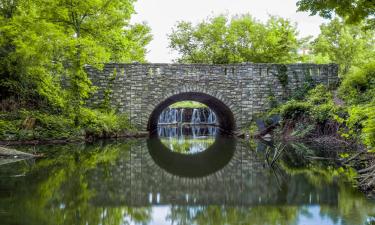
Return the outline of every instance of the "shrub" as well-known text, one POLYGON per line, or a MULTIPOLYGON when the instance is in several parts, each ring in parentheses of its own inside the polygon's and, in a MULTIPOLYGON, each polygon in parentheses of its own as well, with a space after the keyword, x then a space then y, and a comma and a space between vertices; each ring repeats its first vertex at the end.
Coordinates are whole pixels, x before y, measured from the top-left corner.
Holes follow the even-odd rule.
POLYGON ((349 108, 348 113, 349 111, 349 116, 346 121, 346 123, 348 126, 349 130, 344 136, 353 138, 354 137, 359 137, 362 141, 370 150, 375 151, 375 104, 369 104, 367 105, 363 105, 353 106, 349 108))
POLYGON ((309 116, 311 112, 311 108, 312 108, 311 104, 310 104, 306 102, 300 102, 295 100, 291 100, 284 104, 280 107, 280 113, 282 117, 284 120, 289 119, 294 120, 299 118, 302 116, 309 116))
POLYGON ((348 104, 359 104, 368 102, 372 101, 375 97, 375 61, 366 65, 361 69, 353 71, 346 75, 339 90, 340 97, 344 99, 348 104))
POLYGON ((0 119, 0 139, 3 140, 11 140, 16 139, 17 134, 19 129, 18 130, 17 122, 2 119, 0 119))
POLYGON ((339 90, 340 96, 346 101, 347 105, 348 116, 345 121, 348 127, 348 131, 343 135, 346 137, 355 138, 359 138, 367 147, 373 151, 375 151, 375 62, 372 62, 355 71, 353 71, 346 76, 339 90))
POLYGON ((80 122, 76 125, 74 121, 75 115, 70 115, 50 114, 38 111, 19 110, 18 112, 9 113, 0 115, 0 140, 32 140, 37 139, 41 140, 54 139, 70 139, 80 137, 83 135, 90 135, 103 137, 123 131, 131 129, 130 123, 128 117, 124 114, 119 115, 112 112, 103 112, 86 108, 81 108, 79 114, 80 122))
POLYGON ((80 115, 80 127, 82 127, 87 135, 102 136, 108 136, 124 130, 127 130, 131 129, 130 123, 128 118, 126 114, 122 114, 118 115, 111 111, 109 112, 102 112, 102 111, 85 108, 81 108, 80 115))

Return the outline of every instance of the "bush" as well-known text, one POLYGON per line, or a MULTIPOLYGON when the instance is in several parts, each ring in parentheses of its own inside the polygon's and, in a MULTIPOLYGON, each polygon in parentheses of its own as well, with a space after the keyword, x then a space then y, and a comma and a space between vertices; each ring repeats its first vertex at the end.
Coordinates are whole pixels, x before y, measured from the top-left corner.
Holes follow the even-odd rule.
POLYGON ((346 75, 339 89, 339 93, 341 98, 345 100, 348 105, 366 103, 372 101, 375 97, 375 61, 366 65, 361 69, 356 70, 346 75))
POLYGON ((292 100, 280 106, 280 113, 283 119, 286 120, 296 120, 303 116, 310 116, 310 115, 312 108, 311 104, 310 104, 306 102, 301 102, 294 100, 292 100))
POLYGON ((0 122, 0 140, 23 140, 42 139, 40 140, 49 139, 64 139, 72 137, 77 135, 78 131, 74 124, 72 120, 61 115, 52 115, 37 111, 19 110, 21 111, 4 114, 3 113, 0 122))
POLYGON ((105 137, 122 131, 131 129, 130 123, 128 117, 124 114, 119 115, 112 112, 103 112, 86 108, 81 108, 79 114, 80 121, 78 125, 74 121, 75 115, 58 115, 50 114, 38 111, 32 111, 22 110, 15 112, 0 115, 0 140, 32 140, 36 139, 40 140, 57 139, 72 139, 84 136, 94 136, 105 137))
POLYGON ((346 76, 339 90, 340 96, 346 101, 347 105, 348 116, 345 121, 348 127, 348 131, 343 135, 346 137, 355 138, 359 138, 367 147, 373 151, 375 151, 375 61, 366 65, 361 69, 353 71, 346 76))
POLYGON ((0 139, 3 140, 11 140, 16 139, 16 138, 18 131, 19 130, 16 122, 6 120, 2 119, 0 119, 0 139))
POLYGON ((349 111, 349 116, 346 121, 347 127, 348 125, 349 131, 343 135, 346 137, 354 138, 355 137, 359 137, 363 143, 371 150, 374 151, 375 149, 375 104, 370 105, 363 105, 353 106, 349 108, 348 113, 349 111))
POLYGON ((91 135, 103 137, 101 136, 108 136, 112 134, 126 130, 131 130, 130 122, 126 114, 116 114, 113 112, 103 112, 98 110, 94 110, 86 108, 81 108, 80 115, 80 127, 85 130, 86 135, 90 136, 91 135))

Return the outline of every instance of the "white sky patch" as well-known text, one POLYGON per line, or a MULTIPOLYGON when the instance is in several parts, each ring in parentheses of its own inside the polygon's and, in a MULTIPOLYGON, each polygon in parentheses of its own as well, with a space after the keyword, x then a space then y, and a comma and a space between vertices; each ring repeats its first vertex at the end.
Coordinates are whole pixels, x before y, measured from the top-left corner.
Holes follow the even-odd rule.
POLYGON ((319 33, 319 27, 325 20, 317 16, 310 17, 308 13, 302 12, 296 12, 296 0, 138 0, 135 5, 137 14, 133 15, 132 22, 147 22, 152 29, 153 41, 146 47, 149 51, 146 58, 149 62, 155 63, 159 62, 164 63, 170 62, 177 57, 177 53, 168 48, 169 43, 167 34, 171 33, 172 29, 178 21, 189 21, 195 24, 209 17, 221 14, 233 15, 249 13, 255 18, 264 22, 269 18, 269 15, 275 15, 290 19, 292 21, 297 23, 301 38, 310 35, 317 36, 319 33))

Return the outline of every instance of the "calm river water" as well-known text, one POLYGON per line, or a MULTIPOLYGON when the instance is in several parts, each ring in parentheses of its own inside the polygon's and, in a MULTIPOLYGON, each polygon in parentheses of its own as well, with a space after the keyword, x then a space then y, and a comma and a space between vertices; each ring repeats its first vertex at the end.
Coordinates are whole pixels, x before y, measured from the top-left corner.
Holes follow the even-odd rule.
POLYGON ((56 225, 60 224, 105 225, 136 224, 216 225, 227 224, 270 225, 356 225, 375 224, 375 202, 368 200, 352 186, 352 180, 355 175, 353 171, 343 168, 339 168, 325 161, 309 160, 309 156, 327 156, 334 157, 336 153, 321 149, 312 148, 299 144, 289 144, 280 154, 274 149, 282 149, 281 145, 273 148, 269 143, 256 142, 252 143, 230 137, 219 135, 215 127, 185 127, 171 131, 159 130, 159 136, 146 139, 128 140, 100 141, 90 144, 72 144, 30 147, 24 146, 17 149, 31 152, 42 153, 47 157, 34 160, 24 160, 0 166, 0 225, 56 225), (272 163, 275 158, 279 159, 272 163))

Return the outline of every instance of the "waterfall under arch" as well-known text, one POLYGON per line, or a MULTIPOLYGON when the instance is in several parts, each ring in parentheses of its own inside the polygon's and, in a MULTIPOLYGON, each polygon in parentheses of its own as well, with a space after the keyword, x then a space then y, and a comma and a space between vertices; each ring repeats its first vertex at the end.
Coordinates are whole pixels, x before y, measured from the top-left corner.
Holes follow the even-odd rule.
MULTIPOLYGON (((177 102, 184 101, 194 101, 199 102, 206 105, 209 109, 213 111, 215 116, 215 122, 217 122, 217 126, 222 130, 229 133, 234 131, 236 126, 234 116, 230 108, 223 102, 215 97, 204 93, 196 92, 186 92, 184 93, 180 93, 167 98, 162 102, 157 105, 149 117, 148 124, 148 130, 151 132, 155 132, 157 129, 160 117, 163 112, 163 110, 167 108, 171 105, 177 102)), ((178 119, 178 114, 176 114, 176 122, 178 119)))

